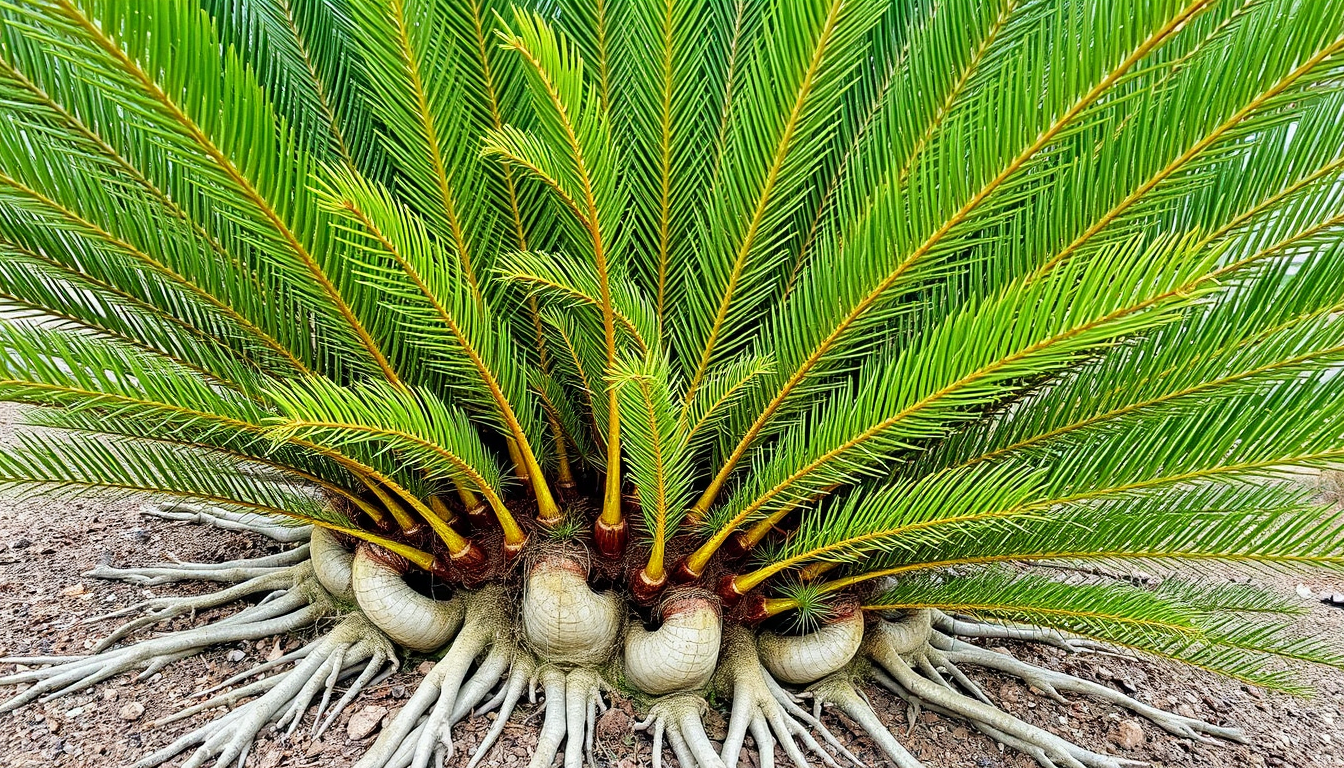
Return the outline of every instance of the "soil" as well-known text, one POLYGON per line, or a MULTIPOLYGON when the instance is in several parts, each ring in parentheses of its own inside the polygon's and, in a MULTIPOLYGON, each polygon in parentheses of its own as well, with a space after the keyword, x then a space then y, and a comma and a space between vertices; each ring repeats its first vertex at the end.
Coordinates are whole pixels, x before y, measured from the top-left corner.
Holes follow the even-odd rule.
MULTIPOLYGON (((1091 749, 1163 766, 1335 768, 1344 765, 1344 671, 1313 668, 1304 672, 1318 690, 1310 700, 1263 691, 1192 668, 1164 662, 1115 656, 1069 655, 1051 647, 998 643, 1027 661, 1112 685, 1152 704, 1243 729, 1249 745, 1196 743, 1176 738, 1118 708, 1075 695, 1064 705, 1035 694, 1013 679, 971 668, 968 674, 1008 711, 1091 749), (1136 746, 1121 747, 1121 732, 1133 737, 1136 726, 1142 739, 1136 746)), ((0 656, 81 653, 114 625, 85 620, 155 595, 200 593, 216 587, 187 583, 148 588, 84 578, 80 574, 99 563, 131 567, 170 560, 215 561, 272 553, 282 547, 262 537, 141 518, 142 498, 0 496, 0 656)), ((322 629, 300 636, 224 646, 182 661, 143 681, 127 675, 85 691, 0 716, 0 766, 122 766, 130 763, 209 719, 208 713, 155 730, 148 723, 182 708, 190 695, 267 658, 278 647, 291 650, 322 629)), ((381 708, 394 713, 414 690, 423 658, 410 658, 399 673, 363 695, 319 742, 310 741, 304 728, 288 743, 267 733, 253 749, 250 766, 350 766, 377 735, 351 740, 347 726, 352 718, 377 719, 381 708)), ((926 712, 910 723, 903 703, 872 687, 868 692, 880 717, 928 768, 1030 768, 1034 763, 956 721, 926 712)), ((1344 610, 1319 602, 1319 594, 1344 593, 1344 574, 1301 576, 1254 573, 1255 581, 1299 596, 1310 609, 1299 630, 1323 637, 1344 638, 1344 610)), ((619 700, 598 724, 598 760, 602 765, 623 768, 650 765, 650 739, 631 728, 638 718, 631 703, 619 700)), ((540 727, 537 707, 523 705, 482 766, 525 766, 540 727)), ((831 714, 826 717, 836 735, 868 766, 886 765, 883 756, 831 714)), ((463 765, 491 722, 494 713, 456 728, 458 750, 448 765, 463 765)), ((0 451, 13 439, 17 409, 0 403, 0 451)), ((721 739, 726 731, 725 712, 715 709, 706 719, 711 737, 721 739)), ((234 609, 227 608, 176 621, 155 631, 188 626, 234 609)), ((755 755, 745 749, 744 763, 758 765, 755 755)), ((1222 577, 1243 580, 1250 574, 1229 572, 1222 577)), ((777 750, 776 765, 789 764, 777 750)))

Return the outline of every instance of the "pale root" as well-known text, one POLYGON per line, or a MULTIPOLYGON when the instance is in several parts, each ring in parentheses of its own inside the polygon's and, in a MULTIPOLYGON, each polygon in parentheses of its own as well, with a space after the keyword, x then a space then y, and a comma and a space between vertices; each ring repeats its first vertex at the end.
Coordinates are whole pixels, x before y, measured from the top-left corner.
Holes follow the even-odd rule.
POLYGON ((433 651, 443 646, 455 636, 463 621, 464 609, 462 600, 438 601, 420 594, 412 589, 397 570, 373 557, 361 546, 353 557, 352 582, 355 599, 367 618, 395 642, 406 648, 417 651, 433 651))
POLYGON ((729 727, 720 755, 725 765, 736 766, 746 737, 750 732, 760 754, 773 753, 776 740, 795 767, 804 768, 810 764, 803 751, 803 747, 816 754, 828 768, 839 768, 838 764, 820 745, 809 730, 816 732, 838 752, 854 762, 859 763, 816 718, 799 707, 794 697, 780 686, 761 664, 751 632, 744 627, 731 625, 725 629, 721 660, 714 682, 719 693, 732 699, 729 727))
POLYGON ((646 694, 659 695, 682 691, 694 691, 703 688, 712 678, 718 659, 722 628, 722 622, 716 601, 707 594, 675 596, 664 605, 662 626, 651 632, 636 624, 628 628, 625 643, 625 668, 627 680, 646 694))
POLYGON ((171 521, 192 523, 216 527, 227 530, 256 532, 282 543, 296 543, 308 540, 312 526, 288 524, 288 520, 256 512, 235 511, 212 505, 176 502, 142 505, 141 514, 171 521))
POLYGON ((864 617, 861 611, 855 610, 813 632, 796 636, 783 636, 768 632, 761 634, 757 643, 761 661, 777 680, 790 684, 803 685, 811 683, 836 672, 850 663, 862 643, 864 631, 864 617))

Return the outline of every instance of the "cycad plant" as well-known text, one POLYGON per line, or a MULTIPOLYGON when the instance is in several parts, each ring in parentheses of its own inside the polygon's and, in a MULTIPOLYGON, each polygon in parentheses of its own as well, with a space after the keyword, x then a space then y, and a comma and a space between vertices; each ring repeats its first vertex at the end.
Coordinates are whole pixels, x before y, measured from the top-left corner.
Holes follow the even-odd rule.
POLYGON ((1294 474, 1344 457, 1344 321, 1344 4, 1338 0, 776 0, 536 0, 5 0, 0 3, 0 398, 25 404, 35 430, 0 460, 3 483, 42 491, 100 489, 163 497, 158 515, 247 529, 304 545, 258 560, 94 572, 144 583, 200 578, 239 582, 205 597, 152 599, 88 657, 30 659, 7 683, 31 683, 5 709, 169 663, 213 643, 259 638, 340 617, 314 644, 235 678, 184 713, 233 708, 142 761, 148 767, 195 749, 188 765, 240 763, 263 726, 297 729, 314 701, 317 732, 406 651, 442 657, 360 765, 423 765, 452 754, 451 726, 486 705, 502 709, 472 765, 484 758, 530 681, 543 685, 545 718, 532 767, 592 761, 593 711, 615 687, 639 699, 659 753, 664 736, 684 768, 736 765, 747 734, 766 758, 777 740, 798 766, 845 750, 794 698, 799 687, 845 712, 902 768, 918 765, 856 691, 870 677, 912 703, 956 716, 1048 767, 1124 765, 1002 712, 962 669, 977 665, 1126 707, 1180 736, 1240 738, 1234 729, 1160 711, 1103 686, 1029 665, 967 640, 1008 638, 1170 657, 1259 685, 1297 690, 1281 659, 1342 663, 1324 641, 1290 633, 1291 603, 1253 587, 1200 577, 1213 561, 1289 569, 1344 566, 1344 521, 1313 504, 1294 474), (198 609, 265 594, 224 621, 123 644, 140 629, 198 609), (727 742, 716 750, 699 722, 710 692, 732 706, 727 742), (1113 577, 1154 562, 1183 574, 1152 589, 1113 577))

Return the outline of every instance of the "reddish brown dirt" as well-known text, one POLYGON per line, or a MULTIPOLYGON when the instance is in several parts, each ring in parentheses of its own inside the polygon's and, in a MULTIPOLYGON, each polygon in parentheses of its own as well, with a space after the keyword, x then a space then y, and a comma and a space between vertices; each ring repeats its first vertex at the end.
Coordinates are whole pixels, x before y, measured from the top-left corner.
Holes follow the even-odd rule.
MULTIPOLYGON (((0 497, 0 655, 78 653, 111 628, 109 624, 84 624, 80 621, 156 594, 189 594, 211 589, 211 585, 187 584, 145 588, 84 578, 79 574, 100 562, 129 566, 179 559, 205 561, 262 555, 280 547, 261 537, 143 519, 137 513, 142 498, 16 499, 0 497)), ((1088 747, 1163 766, 1334 768, 1344 765, 1344 671, 1312 669, 1308 673, 1320 692, 1310 701, 1261 691, 1196 670, 1172 664, 1127 658, 1068 656, 1052 648, 1004 644, 1009 650, 1029 661, 1120 687, 1130 687, 1141 700, 1242 728, 1252 741, 1248 746, 1197 744, 1171 737, 1141 719, 1144 743, 1127 751, 1116 744, 1121 721, 1134 718, 1116 708, 1073 695, 1065 706, 1033 694, 1015 680, 972 669, 970 675, 1010 712, 1088 747)), ((208 719, 205 714, 155 731, 147 723, 182 707, 188 695, 264 659, 275 647, 294 648, 305 638, 293 637, 222 647, 179 663, 143 682, 126 675, 90 690, 0 716, 0 766, 124 766, 208 719), (144 714, 123 720, 122 709, 134 701, 144 706, 144 714), (233 651, 242 651, 242 660, 229 661, 233 651)), ((869 689, 875 708, 901 739, 929 768, 1028 768, 1035 763, 999 746, 961 723, 927 713, 908 724, 904 707, 883 691, 869 689)), ((351 765, 374 738, 349 740, 345 725, 352 714, 370 706, 396 710, 415 688, 422 659, 410 659, 399 674, 362 697, 320 743, 300 735, 285 743, 266 733, 254 749, 250 766, 339 766, 351 765)), ((631 768, 650 764, 649 737, 631 730, 637 714, 629 703, 620 701, 599 723, 598 759, 603 765, 631 768)), ((523 706, 483 766, 525 765, 540 726, 535 707, 523 706)), ((1302 630, 1344 640, 1344 611, 1312 600, 1302 630)), ((1292 594, 1299 582, 1315 592, 1344 592, 1344 577, 1299 577, 1258 575, 1254 578, 1292 594)), ((853 737, 833 715, 827 717, 838 736, 870 767, 886 763, 865 739, 853 737)), ((491 721, 483 719, 457 727, 459 750, 449 765, 462 765, 491 721)), ((0 405, 0 451, 11 438, 15 410, 0 405)), ((727 727, 722 711, 713 711, 706 722, 711 736, 721 740, 727 727)), ((776 765, 786 765, 784 754, 776 752, 776 765)), ((743 763, 758 765, 750 753, 743 763)), ((174 627, 193 624, 183 618, 174 627)))

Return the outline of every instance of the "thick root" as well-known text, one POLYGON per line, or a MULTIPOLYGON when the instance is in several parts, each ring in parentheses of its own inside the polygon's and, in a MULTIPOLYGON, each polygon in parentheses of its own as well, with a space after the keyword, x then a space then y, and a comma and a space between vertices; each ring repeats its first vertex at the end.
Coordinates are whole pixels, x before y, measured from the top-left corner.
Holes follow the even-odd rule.
POLYGON ((717 600, 707 592, 697 590, 671 595, 661 606, 662 625, 651 633, 638 624, 631 625, 626 632, 624 660, 627 680, 637 688, 651 695, 660 695, 683 691, 696 691, 705 687, 713 676, 721 642, 722 623, 717 600))
POLYGON ((284 571, 291 566, 308 561, 310 554, 309 545, 305 543, 299 547, 259 558, 243 559, 218 563, 201 563, 177 562, 137 568, 118 568, 102 565, 82 574, 88 577, 123 581, 141 586, 154 586, 183 581, 207 581, 225 583, 238 583, 284 571))
POLYGON ((725 768, 725 762, 715 750, 704 729, 702 718, 708 708, 707 702, 700 696, 689 693, 675 693, 657 700, 651 707, 647 718, 634 727, 640 731, 652 731, 652 768, 662 768, 662 740, 666 737, 681 768, 725 768))
POLYGON ((1025 722, 993 706, 979 689, 964 676, 951 659, 931 643, 934 634, 929 611, 916 611, 900 623, 881 621, 871 630, 864 644, 864 651, 890 678, 884 682, 914 706, 919 704, 966 719, 1004 743, 1030 755, 1047 768, 1121 768, 1134 762, 1087 750, 1045 730, 1025 722), (962 694, 939 672, 939 668, 946 670, 972 695, 962 694))
POLYGON ((509 603, 502 585, 490 585, 463 598, 467 619, 448 651, 421 683, 412 697, 380 735, 374 745, 358 763, 359 768, 378 768, 397 763, 406 743, 414 743, 408 765, 425 768, 433 757, 438 765, 453 754, 451 727, 485 698, 514 660, 514 643, 507 611, 509 603), (467 675, 475 661, 489 647, 490 651, 470 681, 467 675))
POLYGON ((848 753, 819 721, 799 706, 792 696, 782 689, 760 663, 752 633, 741 626, 731 626, 725 629, 719 669, 714 683, 718 689, 731 697, 733 703, 729 723, 729 731, 721 752, 722 761, 729 767, 737 766, 746 735, 750 732, 756 744, 762 768, 772 768, 774 743, 776 739, 797 768, 806 768, 809 764, 796 739, 832 768, 839 768, 837 763, 821 746, 801 721, 820 733, 827 742, 856 764, 861 763, 848 753))
MULTIPOLYGON (((132 645, 7 676, 0 679, 0 685, 33 684, 23 692, 0 705, 0 712, 10 711, 40 698, 45 701, 89 687, 119 674, 142 668, 141 678, 150 676, 168 664, 199 652, 212 645, 248 640, 252 641, 273 635, 294 631, 311 624, 334 609, 333 601, 312 579, 280 598, 251 607, 213 624, 149 639, 132 645)), ((18 658, 0 659, 0 663, 38 664, 40 659, 18 658)))
MULTIPOLYGON (((197 747, 182 768, 198 768, 213 759, 215 766, 242 765, 254 740, 264 727, 274 722, 274 730, 285 729, 286 738, 295 731, 319 694, 321 698, 314 718, 312 732, 321 733, 369 682, 389 664, 395 669, 398 663, 392 643, 364 617, 356 613, 347 616, 328 634, 311 645, 292 669, 245 687, 242 691, 253 695, 264 690, 262 695, 178 739, 171 744, 136 763, 134 768, 150 768, 161 764, 192 747, 197 747), (360 676, 343 697, 327 712, 327 707, 339 681, 358 671, 360 676)), ((190 713, 229 702, 226 695, 190 708, 190 713)), ((184 716, 180 713, 162 722, 184 716)), ((244 674, 256 674, 259 668, 244 674)))
POLYGON ((528 690, 530 701, 536 701, 532 693, 535 689, 536 671, 535 660, 525 652, 517 651, 508 679, 494 698, 477 709, 475 714, 483 714, 498 707, 499 711, 493 725, 483 738, 466 768, 475 768, 488 753, 501 736, 505 727, 524 691, 528 690))
POLYGON ((277 518, 255 513, 233 511, 218 507, 178 502, 157 504, 148 504, 141 508, 142 515, 178 522, 187 522, 217 527, 226 530, 256 532, 282 543, 294 543, 308 541, 312 526, 302 525, 285 525, 277 518))
POLYGON ((612 656, 622 625, 621 601, 610 592, 596 593, 587 586, 587 567, 578 558, 562 552, 543 554, 532 564, 527 576, 520 615, 522 635, 528 646, 544 661, 535 676, 541 683, 545 697, 545 712, 540 738, 528 768, 548 768, 563 743, 565 747, 564 764, 567 768, 581 768, 586 754, 589 765, 595 764, 592 755, 596 713, 607 708, 602 696, 610 687, 595 669, 612 656))
POLYGON ((969 664, 1010 674, 1037 688, 1058 701, 1065 702, 1061 692, 1081 693, 1123 707, 1147 719, 1173 735, 1216 744, 1209 736, 1245 743, 1245 736, 1237 729, 1219 726, 1194 718, 1185 717, 1155 708, 1106 686, 1070 675, 1032 665, 1007 655, 934 633, 930 642, 944 653, 946 660, 954 664, 969 664))
POLYGON ((941 611, 930 610, 931 625, 940 632, 950 636, 986 639, 1003 639, 1046 644, 1071 652, 1103 648, 1101 644, 1082 638, 1070 637, 1052 629, 1031 626, 987 623, 949 616, 941 611))
MULTIPOLYGON (((255 594, 268 594, 266 603, 273 602, 296 590, 303 594, 304 584, 315 579, 313 565, 310 561, 286 567, 270 569, 268 573, 254 577, 225 589, 204 595, 184 597, 156 597, 111 613, 85 620, 91 623, 143 611, 145 614, 122 625, 93 647, 94 653, 100 653, 141 628, 154 625, 176 617, 227 604, 255 594)), ((94 571, 88 575, 102 575, 94 571)))
POLYGON ((883 725, 864 694, 856 688, 853 681, 862 677, 867 665, 857 664, 838 672, 810 686, 807 690, 813 700, 813 717, 820 719, 824 707, 830 705, 837 707, 853 721, 859 732, 869 737, 886 755, 897 768, 923 768, 922 764, 898 742, 894 735, 883 725))
POLYGON ((561 743, 565 745, 564 768, 582 768, 586 756, 588 766, 595 766, 593 743, 597 713, 607 710, 602 695, 610 689, 599 673, 589 668, 579 667, 566 672, 555 666, 548 665, 541 668, 538 673, 545 695, 545 715, 537 746, 527 768, 548 768, 558 753, 561 743))

